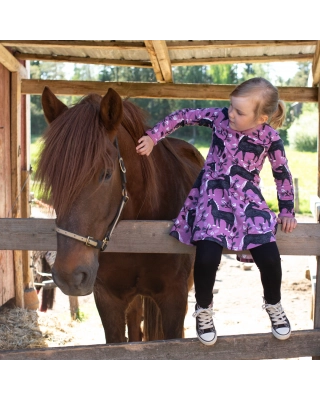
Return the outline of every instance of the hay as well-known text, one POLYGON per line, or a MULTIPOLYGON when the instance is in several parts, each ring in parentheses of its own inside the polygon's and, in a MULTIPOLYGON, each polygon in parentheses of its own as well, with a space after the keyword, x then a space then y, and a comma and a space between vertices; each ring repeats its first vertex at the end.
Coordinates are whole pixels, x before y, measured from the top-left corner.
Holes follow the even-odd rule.
POLYGON ((36 310, 28 310, 17 308, 5 309, 0 312, 0 350, 14 350, 28 348, 47 347, 47 346, 40 330, 38 323, 38 315, 36 310))
POLYGON ((57 347, 59 346, 72 345, 74 338, 72 330, 77 323, 72 321, 68 322, 62 321, 56 316, 34 310, 30 310, 18 308, 0 308, 0 350, 14 350, 32 348, 57 347))

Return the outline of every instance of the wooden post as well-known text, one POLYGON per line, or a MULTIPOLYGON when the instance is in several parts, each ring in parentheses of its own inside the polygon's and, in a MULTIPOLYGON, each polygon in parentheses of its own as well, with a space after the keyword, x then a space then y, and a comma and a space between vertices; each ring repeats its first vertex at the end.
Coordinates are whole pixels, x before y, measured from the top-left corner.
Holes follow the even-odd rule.
MULTIPOLYGON (((316 277, 315 294, 314 297, 314 327, 315 329, 320 327, 320 257, 316 255, 316 266, 317 270, 316 277)), ((318 117, 319 115, 318 124, 318 153, 317 151, 318 157, 318 181, 317 194, 320 198, 320 143, 319 145, 320 137, 320 86, 318 86, 318 117)), ((313 360, 320 360, 320 357, 312 357, 313 360)), ((317 222, 320 223, 320 214, 317 217, 317 222)))
POLYGON ((69 296, 69 300, 70 308, 71 317, 74 321, 75 320, 77 319, 77 315, 79 311, 79 306, 78 297, 76 296, 69 296))
MULTIPOLYGON (((0 60, 0 146, 0 218, 8 218, 11 211, 11 174, 10 151, 10 72, 4 67, 0 60)), ((15 297, 14 275, 13 252, 14 251, 0 250, 0 306, 15 297)))
MULTIPOLYGON (((23 65, 2 45, 0 45, 0 61, 11 73, 11 91, 9 87, 7 92, 10 93, 10 111, 11 116, 10 123, 10 138, 11 178, 11 202, 7 217, 17 218, 21 217, 21 201, 20 197, 21 187, 21 84, 22 78, 27 78, 27 72, 23 65)), ((22 252, 19 250, 13 252, 13 256, 15 287, 15 296, 16 306, 23 308, 24 306, 22 259, 22 252)))
POLYGON ((294 209, 296 213, 298 213, 300 212, 299 207, 299 191, 298 182, 298 178, 294 178, 294 194, 295 198, 294 199, 294 209))
POLYGON ((317 149, 318 165, 317 188, 317 194, 319 198, 320 196, 320 84, 318 87, 318 132, 317 149))
MULTIPOLYGON (((12 218, 21 218, 21 199, 20 195, 21 185, 21 78, 19 72, 12 72, 11 77, 11 180, 12 184, 11 188, 12 208, 12 218)), ((15 283, 15 302, 17 307, 24 308, 24 298, 23 275, 22 251, 18 250, 14 250, 14 257, 15 283)))

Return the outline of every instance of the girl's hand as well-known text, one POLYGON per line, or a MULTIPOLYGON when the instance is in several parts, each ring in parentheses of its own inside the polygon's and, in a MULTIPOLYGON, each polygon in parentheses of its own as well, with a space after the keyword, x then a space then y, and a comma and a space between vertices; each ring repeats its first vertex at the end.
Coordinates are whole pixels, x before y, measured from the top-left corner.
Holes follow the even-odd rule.
POLYGON ((138 141, 139 144, 138 145, 136 148, 137 153, 141 155, 144 155, 149 156, 152 151, 154 146, 154 142, 153 141, 150 137, 146 135, 147 136, 142 136, 138 141))
POLYGON ((281 223, 281 230, 285 232, 286 233, 291 233, 296 226, 297 226, 297 220, 293 217, 278 217, 277 221, 280 225, 281 223))

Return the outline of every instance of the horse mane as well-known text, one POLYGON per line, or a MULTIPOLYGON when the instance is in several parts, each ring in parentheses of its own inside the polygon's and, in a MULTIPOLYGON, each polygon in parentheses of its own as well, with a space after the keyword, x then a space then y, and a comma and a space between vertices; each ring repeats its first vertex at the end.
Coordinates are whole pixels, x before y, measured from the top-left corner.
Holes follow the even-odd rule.
MULTIPOLYGON (((134 142, 134 148, 138 143, 138 139, 145 135, 146 130, 149 128, 146 123, 148 115, 145 111, 130 101, 127 97, 123 102, 123 114, 122 125, 132 138, 134 142)), ((156 179, 156 169, 153 157, 139 156, 139 157, 144 185, 145 197, 144 205, 149 205, 151 209, 158 207, 159 203, 159 199, 158 192, 159 194, 158 185, 156 179)))
MULTIPOLYGON (((101 95, 91 94, 83 98, 76 104, 64 112, 49 125, 43 135, 42 139, 40 156, 35 177, 43 194, 50 202, 59 216, 65 215, 68 210, 80 193, 83 187, 99 172, 114 166, 110 152, 110 142, 100 118, 100 109, 101 95)), ((137 140, 145 133, 146 127, 145 123, 146 117, 143 111, 128 100, 123 100, 123 126, 132 138, 136 146, 137 140)), ((145 190, 148 194, 148 198, 152 201, 157 199, 154 169, 153 161, 147 157, 138 157, 143 173, 143 180, 147 186, 145 190)))

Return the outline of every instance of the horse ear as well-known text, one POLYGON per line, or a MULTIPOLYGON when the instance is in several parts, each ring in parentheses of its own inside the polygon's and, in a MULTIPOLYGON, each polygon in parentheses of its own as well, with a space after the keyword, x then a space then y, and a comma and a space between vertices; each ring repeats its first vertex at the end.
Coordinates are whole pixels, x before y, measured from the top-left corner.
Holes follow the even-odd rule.
POLYGON ((45 86, 45 87, 42 94, 42 105, 44 113, 46 119, 49 124, 55 120, 61 114, 69 108, 57 98, 54 94, 49 88, 50 87, 45 86))
POLYGON ((100 106, 100 116, 106 129, 109 133, 113 133, 120 124, 122 120, 123 112, 123 105, 122 100, 118 93, 109 87, 107 94, 102 98, 100 106))

